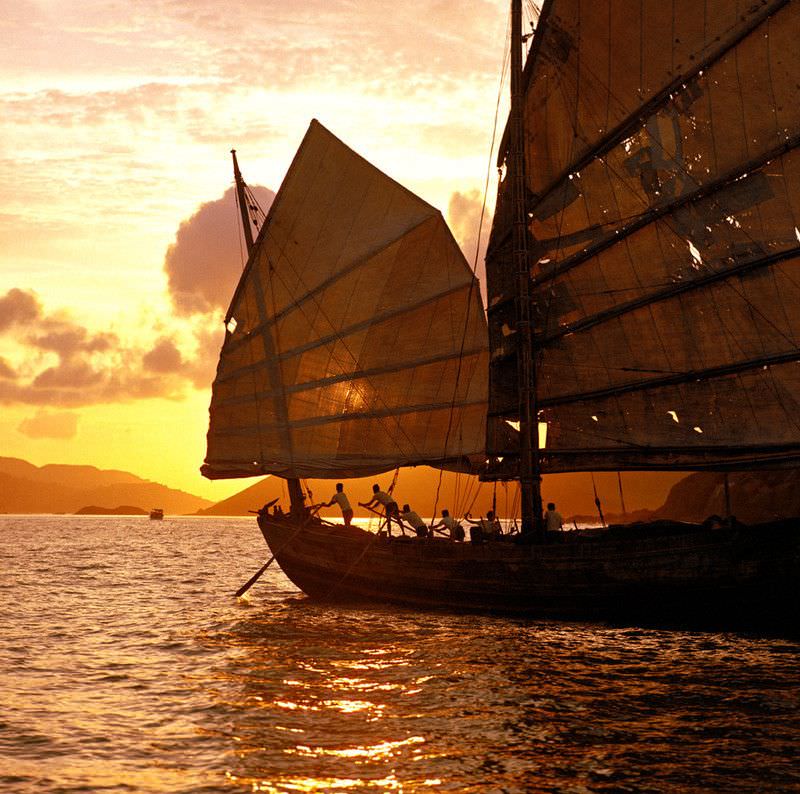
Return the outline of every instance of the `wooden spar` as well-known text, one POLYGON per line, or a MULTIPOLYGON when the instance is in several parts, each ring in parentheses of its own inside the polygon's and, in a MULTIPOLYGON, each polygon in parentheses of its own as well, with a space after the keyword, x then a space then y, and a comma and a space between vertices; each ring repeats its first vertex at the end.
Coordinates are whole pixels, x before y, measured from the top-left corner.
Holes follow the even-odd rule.
POLYGON ((234 174, 242 226, 245 238, 248 257, 250 256, 254 247, 254 242, 247 201, 244 188, 244 181, 240 172, 236 155, 236 150, 232 148, 231 152, 233 161, 234 174))
POLYGON ((538 413, 536 405, 535 370, 532 342, 530 291, 530 270, 528 250, 528 221, 526 207, 526 193, 522 75, 522 17, 521 0, 512 0, 511 19, 511 150, 513 222, 513 258, 517 281, 516 310, 517 363, 520 435, 519 475, 521 502, 522 533, 534 533, 543 537, 544 530, 540 486, 538 436, 538 413))
MULTIPOLYGON (((251 256, 255 246, 249 213, 244 181, 239 168, 235 149, 231 150, 236 188, 241 220, 247 248, 248 260, 251 256)), ((287 486, 289 493, 292 514, 300 516, 303 512, 304 496, 299 478, 286 478, 287 486)), ((250 586, 249 582, 245 589, 250 586)))

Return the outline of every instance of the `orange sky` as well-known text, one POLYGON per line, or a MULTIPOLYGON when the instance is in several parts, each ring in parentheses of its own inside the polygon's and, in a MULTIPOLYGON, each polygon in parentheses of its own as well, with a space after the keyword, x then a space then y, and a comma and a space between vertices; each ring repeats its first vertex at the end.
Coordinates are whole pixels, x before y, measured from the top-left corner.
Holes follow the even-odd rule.
POLYGON ((125 470, 217 500, 243 488, 248 481, 207 482, 197 472, 204 456, 208 405, 224 310, 241 268, 234 204, 222 200, 232 182, 229 148, 237 148, 246 180, 275 191, 312 116, 361 154, 444 212, 468 258, 472 260, 505 44, 507 2, 407 2, 312 0, 303 4, 161 0, 139 3, 0 1, 0 307, 0 453, 36 462, 86 463, 125 470))

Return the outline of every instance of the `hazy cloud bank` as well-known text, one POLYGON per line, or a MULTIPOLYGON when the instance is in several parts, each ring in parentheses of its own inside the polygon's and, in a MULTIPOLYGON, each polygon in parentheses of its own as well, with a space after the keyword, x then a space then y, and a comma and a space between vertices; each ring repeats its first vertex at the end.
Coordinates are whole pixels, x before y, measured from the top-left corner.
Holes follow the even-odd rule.
POLYGON ((39 409, 34 416, 26 418, 18 426, 16 430, 32 439, 48 438, 53 439, 69 439, 76 436, 79 414, 71 412, 51 412, 39 409))
MULTIPOLYGON (((15 288, 0 296, 0 340, 4 353, 0 360, 0 404, 22 404, 65 407, 75 407, 156 397, 181 398, 188 386, 208 386, 213 375, 213 366, 222 336, 221 322, 217 333, 198 322, 182 335, 178 329, 163 333, 152 342, 124 340, 116 333, 91 331, 64 311, 52 312, 45 310, 34 292, 15 288), (179 350, 179 336, 183 345, 179 350)), ((40 418, 20 431, 30 435, 44 426, 44 418, 40 418)), ((154 333, 153 329, 143 329, 144 338, 154 333)))

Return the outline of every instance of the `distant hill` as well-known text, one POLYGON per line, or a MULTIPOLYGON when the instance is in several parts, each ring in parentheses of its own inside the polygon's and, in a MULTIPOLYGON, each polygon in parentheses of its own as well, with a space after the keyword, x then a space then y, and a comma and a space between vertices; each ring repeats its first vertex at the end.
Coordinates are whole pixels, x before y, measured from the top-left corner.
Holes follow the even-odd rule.
POLYGON ((76 511, 75 515, 132 515, 136 516, 141 515, 148 515, 148 512, 140 508, 128 505, 122 505, 115 508, 106 508, 92 505, 84 507, 76 511))
POLYGON ((19 458, 0 457, 0 473, 18 477, 35 482, 58 483, 62 485, 80 488, 97 487, 122 483, 140 483, 145 481, 141 478, 129 472, 114 470, 103 470, 93 466, 85 465, 49 464, 39 467, 19 458))
MULTIPOLYGON (((781 471, 735 472, 729 474, 729 486, 731 513, 740 521, 746 524, 760 523, 778 519, 800 516, 800 470, 783 470, 781 471)), ((713 515, 724 516, 726 512, 724 474, 717 472, 699 472, 688 475, 673 486, 662 505, 654 510, 640 510, 624 514, 604 512, 607 524, 666 519, 698 523, 713 515)), ((569 515, 567 525, 574 520, 578 523, 598 523, 598 514, 595 510, 583 515, 569 515)))
MULTIPOLYGON (((800 516, 800 470, 787 470, 752 472, 734 472, 729 475, 729 488, 732 514, 743 523, 756 523, 781 518, 800 516)), ((655 511, 654 517, 699 522, 714 514, 723 516, 725 511, 724 474, 715 472, 700 472, 688 476, 671 490, 663 506, 655 511)))
MULTIPOLYGON (((435 504, 439 510, 444 507, 459 513, 469 509, 473 515, 483 514, 491 508, 495 489, 491 483, 479 483, 477 478, 445 472, 440 474, 438 470, 421 466, 401 470, 394 493, 400 504, 407 502, 423 516, 432 516, 435 504)), ((587 473, 547 475, 543 478, 543 499, 557 503, 563 515, 582 513, 596 515, 592 475, 587 473)), ((680 472, 637 472, 622 474, 625 507, 628 511, 659 508, 663 504, 672 486, 687 475, 680 472)), ((289 502, 284 480, 276 477, 266 477, 248 486, 238 493, 208 508, 198 511, 200 515, 245 515, 278 496, 285 509, 289 502)), ((367 516, 367 512, 357 506, 357 501, 367 501, 372 493, 372 484, 376 482, 386 489, 392 481, 393 471, 385 474, 346 481, 346 490, 357 515, 367 516)), ((621 508, 617 473, 599 473, 594 475, 594 484, 607 512, 619 512, 621 508)), ((497 510, 502 515, 513 515, 516 489, 514 485, 498 483, 496 490, 497 510)), ((309 480, 314 502, 329 501, 335 489, 335 480, 309 480)), ((326 508, 321 515, 339 516, 338 508, 326 508)))
POLYGON ((52 464, 39 467, 17 458, 0 457, 0 513, 73 513, 88 505, 109 509, 124 505, 136 507, 144 512, 155 506, 163 508, 166 512, 180 514, 192 513, 213 504, 208 500, 143 479, 129 472, 114 470, 104 470, 91 466, 52 464))

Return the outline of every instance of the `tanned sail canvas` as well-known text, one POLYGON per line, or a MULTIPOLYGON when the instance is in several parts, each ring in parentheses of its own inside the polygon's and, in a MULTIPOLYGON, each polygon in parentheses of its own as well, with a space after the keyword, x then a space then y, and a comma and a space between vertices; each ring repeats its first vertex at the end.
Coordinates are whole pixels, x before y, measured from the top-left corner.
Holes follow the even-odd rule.
MULTIPOLYGON (((549 430, 541 461, 542 471, 740 467, 796 465, 800 450, 798 392, 800 385, 800 286, 793 271, 800 255, 800 104, 797 99, 799 4, 783 2, 743 3, 721 0, 697 8, 690 2, 631 3, 555 0, 544 4, 524 74, 524 136, 537 402, 549 430)), ((514 283, 508 276, 512 254, 509 175, 503 180, 487 260, 491 368, 489 410, 494 429, 518 415, 514 283)), ((503 472, 515 469, 515 447, 504 433, 489 433, 489 453, 504 457, 503 472)), ((499 163, 507 166, 507 144, 499 163)))
POLYGON ((486 326, 478 284, 439 211, 399 185, 346 146, 319 123, 313 120, 267 217, 227 314, 227 331, 214 384, 205 474, 213 478, 274 473, 292 477, 353 477, 421 463, 469 469, 471 459, 483 459, 488 357, 486 326))

